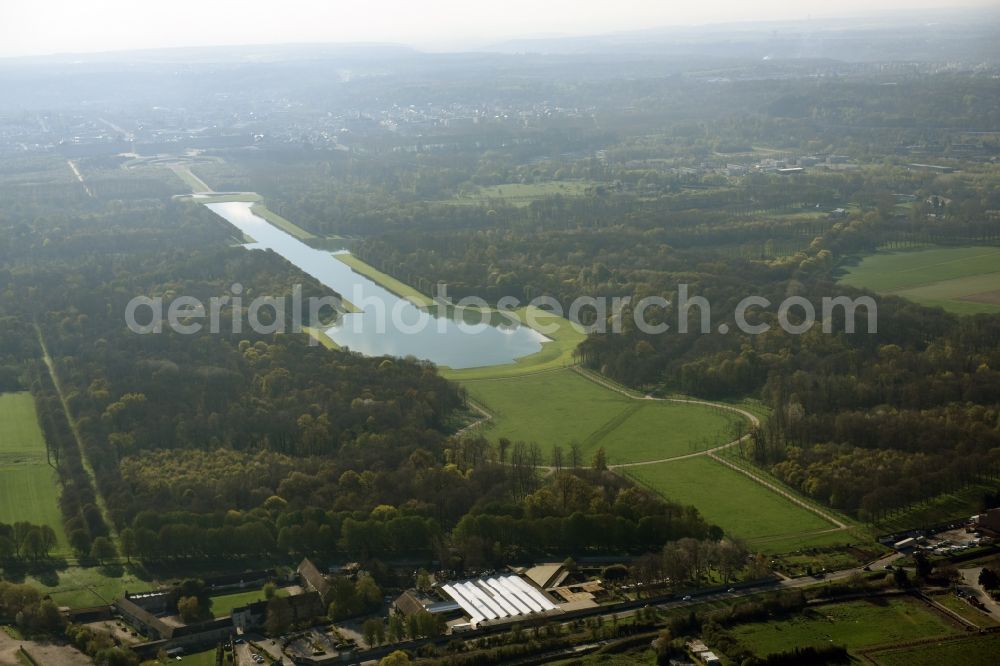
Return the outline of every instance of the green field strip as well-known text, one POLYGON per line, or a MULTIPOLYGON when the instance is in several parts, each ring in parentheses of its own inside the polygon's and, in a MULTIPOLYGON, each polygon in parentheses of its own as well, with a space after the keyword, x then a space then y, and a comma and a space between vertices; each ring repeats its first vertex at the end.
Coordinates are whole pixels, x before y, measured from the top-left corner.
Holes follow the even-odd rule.
POLYGON ((29 392, 0 393, 0 522, 11 524, 22 520, 38 525, 47 525, 53 529, 57 538, 56 553, 68 553, 69 549, 58 501, 61 487, 57 471, 49 464, 46 453, 47 446, 39 424, 33 396, 29 392))
POLYGON ((411 286, 375 268, 352 254, 346 253, 333 254, 333 257, 350 267, 354 271, 370 279, 392 293, 409 301, 419 308, 430 308, 434 303, 433 299, 420 292, 411 286))
POLYGON ((670 500, 695 506, 706 520, 723 528, 726 532, 754 543, 758 539, 788 538, 791 542, 800 537, 804 539, 829 529, 831 525, 824 519, 747 477, 705 456, 691 458, 626 469, 626 475, 649 487, 670 500))
POLYGON ((266 220, 275 226, 296 238, 303 241, 317 238, 316 236, 276 213, 270 210, 263 204, 256 203, 251 206, 251 211, 256 215, 266 220))

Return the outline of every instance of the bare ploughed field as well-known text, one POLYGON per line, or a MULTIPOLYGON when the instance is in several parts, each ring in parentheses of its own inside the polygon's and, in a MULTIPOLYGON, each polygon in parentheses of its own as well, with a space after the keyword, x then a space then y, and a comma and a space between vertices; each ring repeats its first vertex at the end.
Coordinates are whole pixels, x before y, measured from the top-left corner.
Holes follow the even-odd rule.
POLYGON ((1000 290, 993 290, 995 291, 990 291, 973 294, 961 297, 959 300, 981 303, 1000 305, 1000 290))
POLYGON ((79 666, 93 663, 89 658, 70 645, 13 639, 5 632, 0 629, 0 666, 21 666, 23 662, 19 661, 17 655, 19 649, 22 645, 36 663, 46 666, 79 666))

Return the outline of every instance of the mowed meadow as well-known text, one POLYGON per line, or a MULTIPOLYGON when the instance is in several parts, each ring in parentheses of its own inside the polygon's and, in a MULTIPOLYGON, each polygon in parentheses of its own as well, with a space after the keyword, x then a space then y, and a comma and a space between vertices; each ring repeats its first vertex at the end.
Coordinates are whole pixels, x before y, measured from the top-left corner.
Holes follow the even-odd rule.
POLYGON ((33 398, 29 392, 0 393, 0 522, 10 524, 21 521, 53 527, 58 539, 57 552, 66 552, 67 542, 58 505, 59 485, 56 469, 47 463, 45 441, 38 422, 33 398))
POLYGON ((732 441, 734 423, 742 417, 732 412, 709 406, 630 398, 588 379, 572 369, 565 368, 508 378, 469 380, 462 382, 471 398, 489 411, 493 418, 483 426, 483 434, 494 441, 504 438, 514 441, 537 442, 542 450, 544 463, 548 464, 555 446, 561 446, 567 461, 571 442, 579 443, 584 463, 588 466, 599 448, 604 448, 609 465, 665 459, 699 452, 732 441))
MULTIPOLYGON (((904 596, 818 605, 797 616, 785 620, 739 625, 731 630, 732 636, 757 654, 766 655, 785 651, 792 647, 842 645, 857 656, 857 651, 881 645, 886 645, 937 637, 947 637, 961 634, 959 626, 916 599, 904 596)), ((942 665, 963 662, 941 661, 942 665)))
POLYGON ((1000 312, 1000 247, 969 246, 965 247, 939 247, 879 253, 864 257, 858 265, 848 269, 841 282, 855 287, 868 289, 878 293, 896 295, 927 306, 936 306, 958 314, 993 313, 1000 312))
MULTIPOLYGON (((767 550, 766 544, 773 541, 782 545, 782 549, 811 542, 810 536, 833 529, 833 524, 742 474, 705 455, 686 459, 627 468, 627 476, 673 500, 695 506, 708 522, 721 526, 727 533, 746 540, 767 550)), ((836 533, 838 542, 842 535, 836 533)))

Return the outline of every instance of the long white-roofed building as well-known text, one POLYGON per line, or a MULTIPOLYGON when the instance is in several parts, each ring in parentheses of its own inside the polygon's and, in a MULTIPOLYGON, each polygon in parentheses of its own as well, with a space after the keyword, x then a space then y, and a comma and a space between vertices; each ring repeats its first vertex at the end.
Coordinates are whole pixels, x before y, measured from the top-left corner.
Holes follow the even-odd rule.
POLYGON ((487 624, 495 624, 519 621, 563 612, 547 594, 519 575, 513 574, 502 574, 492 576, 446 583, 440 586, 441 591, 460 606, 469 619, 468 624, 473 628, 487 624))

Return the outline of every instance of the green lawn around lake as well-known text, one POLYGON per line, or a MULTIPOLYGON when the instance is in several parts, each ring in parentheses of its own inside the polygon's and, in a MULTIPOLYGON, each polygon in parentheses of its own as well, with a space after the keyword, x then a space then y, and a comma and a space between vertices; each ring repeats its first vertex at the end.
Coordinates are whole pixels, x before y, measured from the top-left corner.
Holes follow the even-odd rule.
POLYGON ((700 451, 731 440, 730 428, 737 415, 707 406, 631 399, 585 378, 568 367, 516 377, 462 381, 472 399, 486 408, 494 417, 483 429, 483 434, 494 441, 502 437, 515 441, 537 442, 542 448, 545 465, 550 462, 550 453, 556 445, 561 445, 566 456, 571 442, 580 443, 584 464, 588 464, 598 448, 604 447, 609 464, 661 459, 700 451))
POLYGON ((528 306, 513 311, 522 324, 534 328, 546 336, 547 340, 542 343, 542 349, 538 352, 516 359, 514 363, 474 368, 454 369, 444 367, 440 369, 442 375, 449 379, 461 382, 480 379, 489 379, 510 378, 542 371, 571 366, 575 363, 574 352, 577 346, 587 337, 582 328, 565 318, 533 306, 528 306))
POLYGON ((263 204, 256 203, 251 206, 251 211, 256 215, 266 220, 275 226, 296 238, 303 241, 315 239, 316 236, 276 213, 270 210, 263 204))
POLYGON ((418 307, 429 307, 433 305, 432 299, 411 286, 375 268, 352 254, 346 253, 336 253, 333 257, 350 267, 354 271, 370 279, 392 293, 411 302, 418 307))

